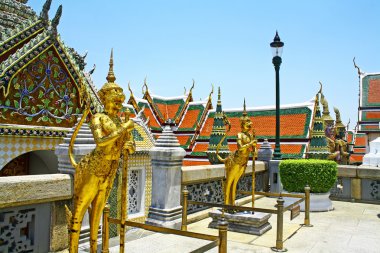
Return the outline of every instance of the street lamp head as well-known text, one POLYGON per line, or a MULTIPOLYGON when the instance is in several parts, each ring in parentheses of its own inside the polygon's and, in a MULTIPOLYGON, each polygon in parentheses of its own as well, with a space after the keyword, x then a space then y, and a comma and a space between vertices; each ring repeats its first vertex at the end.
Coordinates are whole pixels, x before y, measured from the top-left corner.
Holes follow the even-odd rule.
POLYGON ((277 31, 276 30, 276 34, 274 38, 273 42, 270 43, 272 50, 273 57, 277 57, 275 56, 281 57, 284 44, 280 39, 280 38, 277 31))

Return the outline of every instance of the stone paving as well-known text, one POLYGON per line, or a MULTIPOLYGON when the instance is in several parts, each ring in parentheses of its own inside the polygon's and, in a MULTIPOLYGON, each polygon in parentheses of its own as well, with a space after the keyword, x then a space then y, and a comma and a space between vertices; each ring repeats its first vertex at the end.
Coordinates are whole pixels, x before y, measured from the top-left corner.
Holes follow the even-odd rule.
MULTIPOLYGON (((290 212, 284 213, 284 247, 290 252, 301 253, 332 252, 330 253, 343 252, 380 252, 380 205, 334 201, 333 202, 335 210, 328 212, 314 212, 310 214, 312 227, 302 227, 304 216, 303 212, 296 218, 290 221, 290 212)), ((201 240, 167 234, 159 234, 137 229, 132 229, 127 235, 126 252, 131 253, 175 253, 190 252, 208 243, 208 241, 201 240)), ((276 234, 276 215, 272 215, 269 221, 272 225, 272 229, 261 236, 250 235, 232 232, 228 232, 228 252, 238 253, 249 252, 255 252, 260 253, 273 252, 270 248, 275 246, 276 234)), ((212 219, 208 218, 188 225, 188 231, 217 235, 218 231, 215 229, 210 229, 206 227, 212 219)), ((274 198, 263 198, 256 201, 256 207, 261 208, 273 208, 276 202, 274 198)), ((119 252, 118 240, 115 238, 110 240, 110 252, 119 252)), ((215 253, 219 250, 215 248, 207 252, 215 253)), ((86 246, 81 248, 86 251, 86 246)))

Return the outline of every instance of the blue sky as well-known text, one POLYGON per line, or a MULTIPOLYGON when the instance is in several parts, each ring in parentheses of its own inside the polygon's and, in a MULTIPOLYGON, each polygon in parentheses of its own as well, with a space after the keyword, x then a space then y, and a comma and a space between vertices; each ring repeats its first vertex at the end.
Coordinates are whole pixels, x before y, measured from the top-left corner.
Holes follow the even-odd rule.
MULTIPOLYGON (((282 57, 283 62, 280 69, 281 104, 301 103, 310 100, 319 89, 319 80, 324 84, 324 93, 329 102, 330 112, 334 118, 333 106, 339 107, 344 123, 351 119, 351 128, 356 124, 358 101, 358 77, 352 61, 353 57, 364 72, 380 72, 380 67, 376 46, 380 45, 379 21, 380 1, 374 0, 353 1, 324 0, 314 1, 285 0, 259 1, 250 0, 240 1, 187 0, 169 1, 165 0, 137 1, 110 0, 106 1, 73 1, 53 0, 50 17, 52 19, 59 4, 63 4, 63 12, 58 30, 66 45, 73 47, 80 53, 89 52, 87 58, 87 71, 94 63, 98 66, 93 76, 94 83, 99 88, 104 84, 107 73, 110 50, 114 48, 115 73, 118 84, 126 88, 129 80, 135 96, 142 97, 141 90, 145 76, 151 93, 163 96, 173 96, 182 95, 185 87, 190 89, 193 77, 196 83, 193 93, 195 101, 207 97, 211 89, 211 83, 221 87, 223 108, 241 108, 244 96, 249 107, 256 106, 275 105, 275 76, 269 43, 273 40, 276 29, 285 45, 282 57)), ((29 0, 28 4, 39 14, 44 1, 38 0, 29 0)), ((214 92, 214 103, 218 98, 214 92)), ((124 90, 129 98, 128 90, 124 90)))

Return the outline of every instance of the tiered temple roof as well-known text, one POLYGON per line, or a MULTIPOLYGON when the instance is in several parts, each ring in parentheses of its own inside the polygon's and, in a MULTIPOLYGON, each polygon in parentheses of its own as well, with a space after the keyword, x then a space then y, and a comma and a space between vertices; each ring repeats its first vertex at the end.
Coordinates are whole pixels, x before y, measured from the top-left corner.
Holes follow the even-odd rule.
MULTIPOLYGON (((314 101, 304 103, 282 106, 280 110, 281 140, 281 152, 284 158, 303 158, 310 138, 310 130, 314 107, 314 101)), ((247 115, 251 118, 258 142, 258 148, 266 138, 270 140, 272 148, 274 148, 275 130, 275 107, 247 107, 247 115)), ((198 162, 202 161, 207 162, 207 157, 206 153, 212 129, 213 121, 215 110, 209 110, 207 119, 203 122, 199 137, 197 138, 196 143, 187 158, 196 158, 198 162)), ((224 111, 230 122, 232 127, 228 135, 228 145, 231 152, 237 149, 236 137, 238 132, 240 132, 240 118, 243 112, 243 108, 225 109, 224 111)), ((191 159, 186 160, 191 163, 191 159)))
POLYGON ((360 133, 380 133, 380 97, 380 73, 367 74, 365 73, 360 76, 360 95, 359 108, 358 112, 359 114, 358 131, 360 133))
MULTIPOLYGON (((192 101, 192 89, 186 95, 182 96, 168 98, 151 94, 145 82, 145 91, 142 99, 135 98, 132 91, 128 104, 134 107, 135 112, 142 110, 144 105, 143 115, 145 115, 145 119, 149 118, 149 124, 152 131, 156 137, 160 135, 164 123, 170 121, 172 125, 176 125, 174 133, 177 137, 181 146, 188 152, 184 160, 184 165, 191 165, 210 164, 206 152, 208 148, 216 110, 212 108, 211 93, 204 101, 192 101)), ((310 130, 314 113, 315 101, 314 100, 303 103, 290 105, 285 105, 281 107, 281 150, 284 158, 299 158, 304 157, 310 138, 310 130)), ((247 112, 253 123, 260 146, 264 139, 268 139, 274 148, 275 130, 275 106, 269 106, 267 107, 248 107, 247 112)), ((242 116, 243 108, 224 110, 232 125, 228 138, 228 145, 231 152, 237 149, 236 136, 240 129, 240 125, 239 118, 242 116)))
POLYGON ((364 73, 356 64, 354 58, 354 65, 358 72, 359 82, 359 95, 358 118, 357 127, 356 125, 355 131, 349 131, 347 134, 348 141, 353 143, 353 152, 350 157, 350 163, 362 163, 363 156, 366 154, 366 150, 369 144, 369 142, 380 136, 380 73, 364 73))

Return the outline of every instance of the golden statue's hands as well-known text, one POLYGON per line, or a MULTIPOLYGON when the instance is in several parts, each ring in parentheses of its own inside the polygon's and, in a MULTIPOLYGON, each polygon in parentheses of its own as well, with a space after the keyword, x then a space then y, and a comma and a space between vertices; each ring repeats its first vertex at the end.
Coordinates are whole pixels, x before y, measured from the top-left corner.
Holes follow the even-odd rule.
POLYGON ((134 122, 132 120, 128 120, 128 121, 121 124, 121 133, 126 133, 132 131, 134 128, 134 122))
POLYGON ((250 142, 249 141, 249 146, 254 147, 252 146, 256 146, 257 142, 257 140, 255 139, 253 140, 250 142))
POLYGON ((133 141, 126 141, 124 144, 123 149, 123 153, 126 154, 133 154, 135 152, 136 148, 135 142, 133 141))

